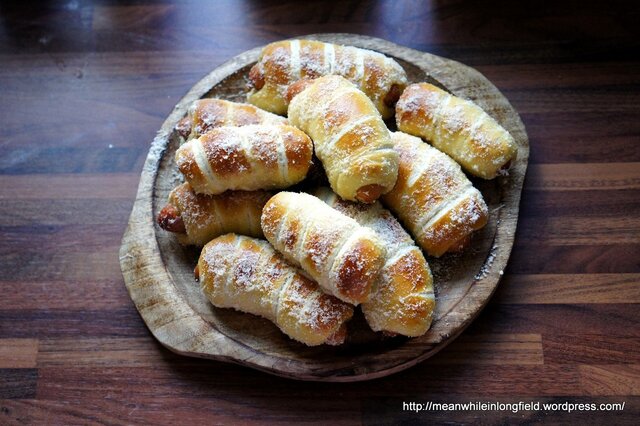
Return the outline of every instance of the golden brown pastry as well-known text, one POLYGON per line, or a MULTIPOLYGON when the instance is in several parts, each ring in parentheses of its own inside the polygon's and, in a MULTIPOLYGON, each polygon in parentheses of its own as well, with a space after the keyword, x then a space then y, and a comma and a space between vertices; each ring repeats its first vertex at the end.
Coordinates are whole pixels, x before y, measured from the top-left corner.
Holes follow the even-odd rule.
POLYGON ((302 193, 280 192, 270 199, 264 207, 261 220, 263 232, 268 241, 291 262, 300 267, 327 292, 346 302, 356 305, 368 299, 373 285, 384 262, 385 250, 379 238, 370 229, 361 226, 354 220, 336 211, 314 196, 302 193))
POLYGON ((257 237, 263 237, 260 222, 262 209, 273 193, 266 191, 227 191, 218 195, 212 195, 196 194, 187 182, 173 189, 169 196, 167 205, 162 209, 158 216, 158 223, 163 229, 176 234, 180 244, 202 246, 214 238, 227 233, 234 233, 257 237))
POLYGON ((249 102, 267 111, 283 115, 287 112, 286 90, 291 83, 304 78, 311 79, 326 75, 339 75, 349 80, 368 96, 385 119, 392 116, 395 103, 407 84, 407 75, 399 64, 392 59, 381 54, 369 50, 308 40, 288 40, 272 43, 265 47, 257 64, 250 70, 249 77, 252 89, 248 96, 249 102))
POLYGON ((232 102, 220 99, 207 98, 195 101, 189 108, 186 120, 180 122, 176 128, 185 139, 190 139, 197 138, 209 131, 215 128, 226 126, 241 126, 263 124, 287 124, 287 119, 260 109, 250 104, 232 102))
POLYGON ((313 194, 338 211, 354 219, 361 225, 372 229, 383 243, 386 249, 385 263, 374 286, 370 300, 361 304, 366 320, 372 330, 414 337, 422 335, 428 330, 431 324, 435 303, 432 274, 422 252, 392 214, 378 203, 367 205, 342 200, 328 188, 318 188, 313 194))
POLYGON ((289 109, 289 122, 304 131, 313 139, 316 155, 323 165, 333 190, 344 199, 371 203, 394 187, 397 176, 398 158, 391 141, 389 132, 371 101, 351 83, 342 77, 333 75, 315 79, 291 101, 289 109))
POLYGON ((213 305, 220 308, 231 308, 263 317, 273 322, 280 330, 291 338, 310 346, 323 344, 338 345, 343 343, 347 334, 346 323, 353 315, 353 308, 332 296, 322 293, 314 282, 300 274, 296 268, 288 264, 266 241, 231 234, 227 234, 211 241, 203 248, 198 263, 197 271, 203 292, 213 305))
POLYGON ((485 179, 492 179, 506 171, 517 156, 517 146, 512 136, 491 117, 473 102, 456 97, 428 83, 411 84, 403 93, 396 106, 396 119, 398 130, 424 138, 435 147, 452 157, 469 173, 485 179))
POLYGON ((181 146, 176 153, 176 162, 180 171, 196 192, 206 194, 219 194, 227 190, 250 190, 284 188, 300 182, 306 175, 312 162, 313 145, 308 136, 296 128, 286 125, 251 125, 242 127, 224 127, 213 129, 200 137, 189 141, 181 146))
POLYGON ((423 142, 418 138, 396 131, 392 136, 400 161, 398 179, 394 189, 382 198, 383 203, 400 219, 412 234, 418 243, 429 255, 438 257, 448 251, 456 251, 466 245, 472 232, 481 228, 487 223, 488 217, 487 207, 479 191, 474 188, 457 163, 445 154, 423 142))

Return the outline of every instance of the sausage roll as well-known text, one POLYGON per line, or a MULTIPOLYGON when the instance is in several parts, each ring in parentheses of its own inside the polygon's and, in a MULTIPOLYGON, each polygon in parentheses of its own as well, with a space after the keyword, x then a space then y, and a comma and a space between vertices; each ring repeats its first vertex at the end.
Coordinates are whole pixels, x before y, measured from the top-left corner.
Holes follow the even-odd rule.
POLYGON ((260 109, 250 104, 239 103, 218 99, 208 98, 195 101, 188 110, 188 116, 185 120, 181 120, 176 129, 184 139, 188 139, 198 138, 205 133, 215 128, 226 126, 241 126, 263 124, 287 124, 287 119, 260 109))
POLYGON ((417 242, 429 255, 438 257, 448 251, 458 250, 467 244, 472 232, 481 228, 488 222, 488 210, 480 192, 474 187, 456 162, 446 155, 415 137, 396 131, 392 136, 400 161, 398 180, 392 191, 382 197, 382 201, 404 224, 413 235, 417 242))
POLYGON ((344 342, 347 333, 346 322, 353 316, 353 308, 332 296, 322 293, 314 282, 300 274, 296 268, 288 264, 266 241, 230 234, 226 234, 211 241, 203 248, 198 263, 197 271, 203 292, 213 305, 220 308, 231 308, 263 317, 271 321, 284 333, 291 338, 310 346, 323 344, 338 345, 344 342))
POLYGON ((354 219, 361 225, 372 229, 382 241, 386 249, 385 261, 369 301, 362 303, 361 307, 367 322, 373 330, 413 337, 423 335, 430 327, 435 305, 432 274, 422 252, 392 214, 378 203, 367 205, 342 200, 328 188, 318 188, 313 194, 338 211, 354 219))
POLYGON ((313 145, 308 136, 296 128, 286 125, 252 125, 241 127, 223 127, 212 130, 198 138, 190 140, 179 148, 176 153, 176 162, 181 172, 197 193, 210 194, 219 194, 227 190, 248 190, 284 188, 297 183, 305 178, 312 161, 313 145))
POLYGON ((517 155, 517 146, 512 136, 491 117, 473 102, 456 97, 428 83, 411 84, 403 93, 396 106, 396 119, 398 130, 424 138, 435 147, 452 157, 469 173, 485 179, 493 179, 499 174, 505 173, 517 155))
POLYGON ((327 292, 346 302, 356 305, 368 300, 372 287, 384 262, 385 250, 381 241, 370 229, 361 226, 354 220, 333 209, 314 196, 302 193, 280 192, 270 199, 264 207, 261 220, 263 232, 268 241, 290 261, 301 268, 327 292))
POLYGON ((265 110, 284 115, 287 111, 287 101, 285 94, 288 86, 295 81, 305 78, 311 79, 326 75, 339 75, 349 80, 368 96, 385 119, 393 115, 393 107, 407 84, 407 76, 402 67, 392 59, 379 53, 364 49, 308 40, 290 40, 272 43, 265 47, 258 62, 250 71, 249 75, 251 90, 248 96, 249 102, 265 110))
POLYGON ((177 235, 180 243, 186 245, 202 246, 214 238, 227 233, 234 233, 257 237, 263 237, 260 222, 262 209, 273 193, 265 191, 228 191, 218 195, 212 195, 196 194, 187 182, 173 189, 169 196, 168 203, 160 212, 157 219, 160 227, 177 235))
POLYGON ((389 131, 371 101, 351 83, 340 76, 325 76, 307 83, 307 87, 293 97, 289 109, 289 120, 291 124, 303 130, 313 139, 316 155, 323 165, 332 188, 343 199, 370 203, 392 189, 397 178, 398 156, 394 150, 389 131))

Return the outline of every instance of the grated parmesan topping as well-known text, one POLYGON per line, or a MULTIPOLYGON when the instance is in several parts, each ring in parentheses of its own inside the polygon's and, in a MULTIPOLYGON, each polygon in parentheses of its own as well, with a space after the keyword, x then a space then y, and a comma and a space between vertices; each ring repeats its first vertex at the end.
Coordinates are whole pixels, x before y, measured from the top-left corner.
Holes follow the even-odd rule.
POLYGON ((267 242, 233 234, 228 234, 207 244, 201 253, 201 264, 205 265, 201 272, 201 283, 207 296, 216 307, 232 308, 264 317, 272 321, 287 335, 304 343, 315 345, 322 343, 331 337, 340 326, 351 317, 353 311, 351 307, 331 296, 323 294, 315 283, 301 276, 297 269, 286 263, 267 242))
POLYGON ((311 141, 302 133, 289 126, 287 125, 249 125, 241 127, 221 127, 213 130, 197 139, 193 139, 182 146, 179 150, 192 150, 195 161, 206 180, 206 185, 210 194, 217 194, 229 189, 240 190, 248 190, 280 188, 292 185, 303 179, 310 164, 312 151, 311 141), (290 166, 298 166, 295 173, 289 173, 290 166), (307 164, 295 164, 305 158, 309 159, 307 164), (292 154, 291 161, 286 153, 292 154), (285 136, 289 142, 285 144, 285 136))
POLYGON ((274 43, 266 47, 258 64, 265 76, 265 80, 283 99, 289 85, 301 78, 315 78, 325 75, 336 74, 345 78, 353 83, 368 96, 373 100, 377 107, 381 108, 383 99, 394 84, 404 87, 407 83, 407 77, 405 72, 399 64, 392 59, 377 52, 365 49, 306 40, 293 40, 274 43))
POLYGON ((328 188, 318 188, 313 192, 316 196, 338 211, 354 219, 361 225, 373 230, 386 247, 385 263, 377 280, 376 289, 370 300, 362 305, 363 312, 372 328, 377 331, 385 330, 395 332, 400 330, 393 324, 415 321, 422 324, 430 323, 432 313, 434 296, 431 275, 428 264, 410 236, 390 212, 382 207, 379 202, 367 205, 342 200, 328 188), (409 271, 416 284, 410 289, 395 286, 396 275, 393 270, 401 263, 404 271, 409 271))
POLYGON ((260 219, 262 208, 273 194, 266 191, 227 191, 218 195, 197 194, 187 182, 173 189, 169 196, 169 203, 177 208, 184 222, 188 238, 182 243, 202 246, 214 238, 230 232, 257 237, 262 237, 262 231, 260 225, 260 219))
POLYGON ((317 158, 322 162, 332 187, 342 196, 349 199, 355 199, 355 192, 362 186, 369 184, 378 184, 390 189, 395 182, 397 167, 397 158, 389 132, 374 105, 348 81, 338 76, 326 76, 316 80, 305 90, 293 99, 289 107, 289 121, 308 134, 313 139, 317 158))
MULTIPOLYGON (((280 192, 269 201, 263 212, 262 222, 264 235, 286 258, 298 265, 327 292, 347 302, 353 303, 338 287, 339 277, 335 274, 346 269, 346 265, 351 264, 366 276, 368 271, 376 260, 348 257, 354 244, 368 241, 374 244, 383 254, 384 250, 377 236, 370 230, 361 226, 353 219, 331 208, 314 196, 302 193, 280 192)), ((370 271, 377 274, 378 270, 370 271)))
MULTIPOLYGON (((400 154, 399 177, 396 187, 388 194, 383 197, 388 206, 400 217, 420 242, 429 241, 434 244, 449 240, 454 235, 462 237, 473 232, 487 215, 487 207, 478 190, 474 188, 457 163, 445 154, 424 143, 420 139, 397 131, 392 136, 396 149, 400 154)), ((456 241, 450 241, 451 245, 456 241)))
POLYGON ((493 178, 499 169, 516 155, 516 147, 515 142, 509 133, 477 105, 471 101, 455 97, 429 83, 411 84, 402 94, 396 106, 396 118, 399 129, 424 137, 436 147, 450 155, 469 171, 482 177, 493 178))
POLYGON ((250 104, 232 102, 220 99, 201 99, 195 101, 190 107, 188 111, 189 118, 192 128, 189 139, 196 138, 215 128, 226 126, 240 126, 260 124, 285 124, 288 122, 284 118, 260 109, 250 104))

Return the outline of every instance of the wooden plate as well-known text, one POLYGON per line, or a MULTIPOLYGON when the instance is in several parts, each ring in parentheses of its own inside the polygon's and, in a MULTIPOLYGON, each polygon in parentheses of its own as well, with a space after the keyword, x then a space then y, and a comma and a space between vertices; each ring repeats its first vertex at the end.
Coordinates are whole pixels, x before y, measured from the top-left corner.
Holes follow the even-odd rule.
POLYGON ((308 347, 288 339, 271 323, 261 318, 227 309, 216 309, 206 299, 192 276, 199 251, 178 245, 175 239, 156 225, 154 218, 166 201, 169 191, 181 181, 173 159, 180 140, 172 130, 194 100, 204 97, 217 97, 237 101, 244 101, 247 70, 256 62, 262 47, 250 50, 221 65, 194 86, 169 116, 153 141, 143 169, 136 199, 120 251, 121 266, 128 291, 143 319, 153 334, 164 346, 179 354, 237 363, 278 375, 302 380, 355 381, 385 376, 412 366, 436 353, 463 331, 485 305, 497 286, 511 251, 516 228, 519 203, 529 152, 528 141, 524 127, 517 113, 495 87, 477 71, 459 63, 375 38, 348 34, 323 34, 304 37, 376 50, 394 58, 407 70, 410 82, 434 81, 452 93, 474 101, 500 122, 513 136, 519 145, 517 161, 508 177, 487 181, 473 180, 482 192, 491 212, 488 226, 474 236, 471 248, 461 255, 446 255, 439 259, 428 258, 435 277, 437 301, 436 318, 429 332, 420 338, 384 338, 371 332, 360 315, 350 322, 350 339, 341 347, 308 347))

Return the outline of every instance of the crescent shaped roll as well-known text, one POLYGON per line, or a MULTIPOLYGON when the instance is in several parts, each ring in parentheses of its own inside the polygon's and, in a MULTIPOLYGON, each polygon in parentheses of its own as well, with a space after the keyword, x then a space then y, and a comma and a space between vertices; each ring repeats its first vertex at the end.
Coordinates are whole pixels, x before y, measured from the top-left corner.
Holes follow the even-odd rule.
POLYGON ((385 250, 382 243, 372 230, 360 225, 354 220, 340 213, 312 195, 300 193, 280 192, 270 199, 264 207, 261 220, 263 232, 268 241, 291 262, 298 266, 326 292, 346 302, 356 305, 365 301, 369 298, 372 287, 384 262, 385 250))
POLYGON ((346 322, 353 316, 353 308, 332 296, 322 293, 314 282, 300 274, 297 269, 288 264, 266 241, 228 233, 211 241, 203 248, 198 263, 198 272, 202 290, 213 305, 220 308, 231 308, 263 317, 271 321, 284 333, 291 338, 310 346, 325 344, 338 345, 344 342, 347 333, 346 322))
POLYGON ((371 101, 349 81, 339 76, 325 76, 315 80, 292 99, 289 109, 289 122, 304 131, 313 139, 316 155, 323 165, 332 188, 341 198, 353 201, 372 202, 393 188, 397 177, 398 157, 394 150, 389 131, 371 101))
POLYGON ((386 249, 385 261, 369 301, 362 303, 361 307, 367 322, 373 331, 382 331, 412 337, 423 335, 431 325, 435 303, 432 274, 422 252, 392 214, 378 203, 367 205, 342 200, 328 188, 318 188, 313 194, 338 211, 354 219, 361 225, 372 229, 383 243, 386 249))
POLYGON ((424 138, 435 147, 457 161, 467 172, 485 179, 492 179, 500 174, 504 174, 517 155, 517 146, 512 136, 490 116, 474 103, 454 96, 428 83, 411 84, 403 93, 396 106, 396 119, 398 130, 424 138))
POLYGON ((285 94, 289 85, 303 78, 311 79, 327 75, 339 75, 349 80, 368 96, 385 119, 394 115, 393 106, 408 83, 405 71, 396 61, 379 53, 364 49, 308 40, 289 40, 272 43, 265 47, 258 62, 251 70, 249 76, 253 88, 248 96, 248 101, 261 108, 274 113, 283 115, 287 113, 287 102, 285 94))
POLYGON ((190 140, 179 148, 176 153, 176 162, 180 171, 196 192, 206 194, 219 194, 227 190, 251 190, 284 188, 303 181, 311 165, 313 150, 313 144, 307 135, 292 126, 284 125, 250 125, 242 127, 223 127, 212 130, 198 138, 190 140))
POLYGON ((209 131, 215 128, 226 126, 241 126, 263 124, 287 124, 287 119, 260 109, 250 104, 232 102, 220 99, 213 99, 209 98, 195 101, 188 110, 188 120, 189 132, 182 130, 183 133, 188 135, 188 139, 197 138, 209 131))
POLYGON ((396 185, 392 191, 384 195, 382 201, 403 223, 415 238, 417 243, 431 256, 439 257, 447 251, 456 250, 468 240, 472 232, 485 226, 488 220, 488 210, 481 194, 471 183, 458 164, 445 154, 423 142, 418 138, 396 131, 392 137, 400 158, 399 176, 396 185))
POLYGON ((173 189, 169 195, 167 205, 163 208, 158 216, 158 222, 163 229, 171 232, 175 232, 180 243, 186 245, 202 246, 214 238, 231 232, 256 237, 263 237, 260 222, 262 209, 273 194, 267 191, 227 191, 218 195, 212 195, 196 194, 187 182, 173 189))

